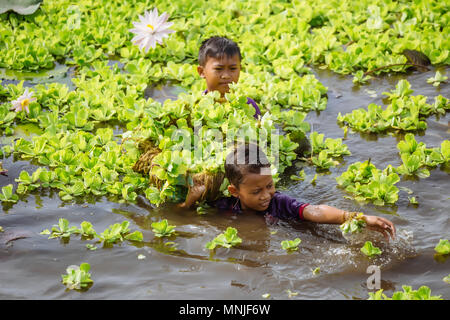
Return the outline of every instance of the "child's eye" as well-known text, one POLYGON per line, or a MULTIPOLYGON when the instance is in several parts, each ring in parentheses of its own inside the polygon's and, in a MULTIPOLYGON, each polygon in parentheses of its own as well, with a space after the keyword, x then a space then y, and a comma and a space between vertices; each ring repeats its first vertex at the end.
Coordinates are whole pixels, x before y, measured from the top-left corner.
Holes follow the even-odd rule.
POLYGON ((259 193, 261 191, 257 190, 250 193, 253 194, 255 195, 259 193))

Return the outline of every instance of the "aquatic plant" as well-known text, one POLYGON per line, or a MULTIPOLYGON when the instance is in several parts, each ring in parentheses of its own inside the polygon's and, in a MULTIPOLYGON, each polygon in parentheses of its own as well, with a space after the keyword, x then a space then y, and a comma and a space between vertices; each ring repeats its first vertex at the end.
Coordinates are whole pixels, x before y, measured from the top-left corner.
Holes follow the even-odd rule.
POLYGON ((346 171, 336 178, 338 185, 344 188, 348 192, 352 194, 355 200, 360 201, 370 201, 374 204, 380 206, 387 204, 394 204, 398 199, 398 193, 399 189, 394 185, 400 181, 400 179, 394 168, 390 165, 383 170, 378 169, 368 160, 362 163, 358 162, 349 165, 346 171))
POLYGON ((43 230, 40 234, 45 235, 50 235, 48 239, 57 238, 59 237, 64 238, 68 238, 73 234, 78 234, 81 232, 80 231, 77 227, 73 226, 69 227, 69 222, 68 220, 64 218, 60 218, 57 225, 53 225, 50 232, 48 229, 43 230))
POLYGON ((111 225, 100 234, 98 236, 98 240, 106 245, 110 245, 115 243, 118 241, 128 240, 137 241, 142 241, 143 237, 142 233, 140 231, 136 231, 132 233, 130 233, 129 225, 129 221, 123 221, 122 223, 118 223, 111 225))
POLYGON ((301 243, 301 239, 297 238, 293 239, 295 240, 285 240, 281 241, 281 243, 282 249, 283 249, 289 252, 293 251, 297 251, 298 249, 299 244, 301 243))
POLYGON ((445 239, 440 239, 439 243, 435 246, 434 250, 439 254, 443 255, 450 254, 450 244, 449 240, 445 239))
POLYGON ((354 130, 360 132, 382 133, 389 130, 410 131, 414 131, 423 130, 427 128, 424 118, 432 114, 443 114, 450 109, 450 105, 449 100, 441 95, 437 96, 433 104, 426 104, 427 97, 421 95, 411 96, 412 91, 408 81, 403 79, 398 82, 395 89, 390 92, 382 93, 389 97, 390 103, 385 109, 378 105, 372 103, 367 106, 367 110, 360 108, 354 110, 350 113, 343 115, 339 113, 337 118, 338 124, 346 124, 354 130))
POLYGON ((434 77, 431 77, 427 79, 427 83, 429 83, 436 87, 438 87, 441 83, 445 83, 448 78, 445 74, 440 74, 442 73, 438 70, 435 75, 434 77))
POLYGON ((360 250, 362 253, 370 258, 371 258, 377 255, 379 255, 383 252, 380 249, 374 246, 373 245, 371 241, 366 241, 362 248, 360 250))
POLYGON ((169 225, 167 219, 164 219, 158 222, 153 222, 151 225, 153 233, 154 231, 155 236, 160 238, 163 237, 168 237, 174 234, 175 232, 175 227, 177 227, 173 225, 169 225))
POLYGON ((369 292, 369 296, 368 300, 443 300, 440 295, 438 296, 432 296, 430 287, 425 286, 421 286, 418 290, 413 290, 411 286, 403 285, 403 291, 398 291, 394 292, 390 298, 383 293, 383 288, 375 292, 376 293, 369 292))
POLYGON ((430 173, 427 167, 435 167, 439 165, 448 162, 448 158, 450 142, 449 140, 444 140, 441 144, 441 148, 426 148, 426 144, 422 142, 418 143, 415 139, 414 135, 410 133, 405 135, 404 140, 400 141, 397 145, 403 164, 396 169, 399 174, 408 175, 416 175, 422 178, 429 177, 430 173))
POLYGON ((363 218, 363 214, 364 213, 361 212, 357 213, 353 213, 352 217, 348 219, 343 223, 340 226, 340 228, 344 234, 351 233, 351 234, 358 233, 362 232, 363 229, 366 225, 365 221, 363 218))
POLYGON ((212 250, 216 248, 217 246, 221 246, 226 248, 230 248, 234 246, 236 246, 242 243, 242 239, 237 236, 237 231, 235 228, 231 227, 227 227, 226 232, 222 233, 215 237, 212 241, 208 242, 205 246, 207 249, 212 250))
POLYGON ((2 192, 0 195, 0 201, 5 202, 7 202, 16 203, 19 199, 18 195, 13 193, 13 186, 14 185, 10 184, 9 185, 2 187, 2 192))
POLYGON ((66 268, 67 275, 62 275, 62 282, 68 289, 72 290, 74 289, 79 290, 86 289, 92 285, 93 281, 91 278, 91 274, 89 273, 90 269, 90 265, 87 263, 81 263, 80 266, 73 265, 66 268))

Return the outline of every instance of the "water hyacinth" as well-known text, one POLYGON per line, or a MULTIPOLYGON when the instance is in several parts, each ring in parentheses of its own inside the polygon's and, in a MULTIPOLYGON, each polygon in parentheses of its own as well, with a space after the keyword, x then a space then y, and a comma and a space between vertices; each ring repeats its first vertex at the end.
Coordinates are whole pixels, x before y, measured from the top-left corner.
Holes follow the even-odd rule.
POLYGON ((12 107, 10 110, 14 110, 15 112, 26 111, 27 113, 31 112, 29 110, 29 104, 37 99, 34 97, 32 97, 34 92, 28 90, 30 89, 26 88, 24 92, 18 99, 11 101, 12 107))
POLYGON ((162 45, 162 39, 166 37, 171 33, 176 31, 167 28, 172 26, 174 22, 167 22, 169 15, 165 12, 159 16, 157 8, 155 8, 150 11, 146 11, 143 16, 139 15, 140 22, 132 22, 135 28, 128 30, 133 33, 136 34, 132 40, 134 44, 139 46, 140 49, 145 49, 146 54, 150 48, 155 48, 157 42, 162 45))

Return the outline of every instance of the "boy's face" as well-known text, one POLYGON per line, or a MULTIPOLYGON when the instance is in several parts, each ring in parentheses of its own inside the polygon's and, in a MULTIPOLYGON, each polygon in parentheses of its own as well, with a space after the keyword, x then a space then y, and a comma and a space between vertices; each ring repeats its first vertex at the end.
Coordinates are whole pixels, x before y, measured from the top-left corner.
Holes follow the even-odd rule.
POLYGON ((225 93, 229 91, 229 83, 238 83, 240 72, 240 62, 239 55, 235 54, 237 55, 229 56, 225 55, 224 57, 220 59, 211 57, 208 57, 204 66, 198 66, 197 69, 200 76, 206 80, 208 92, 215 91, 215 90, 219 91, 222 97, 223 97, 225 93))
POLYGON ((251 173, 245 175, 242 183, 240 184, 238 189, 232 184, 227 188, 233 196, 239 198, 241 202, 242 209, 245 210, 249 209, 257 211, 262 211, 266 210, 269 206, 270 202, 274 195, 276 190, 274 185, 273 180, 271 175, 266 175, 251 173))

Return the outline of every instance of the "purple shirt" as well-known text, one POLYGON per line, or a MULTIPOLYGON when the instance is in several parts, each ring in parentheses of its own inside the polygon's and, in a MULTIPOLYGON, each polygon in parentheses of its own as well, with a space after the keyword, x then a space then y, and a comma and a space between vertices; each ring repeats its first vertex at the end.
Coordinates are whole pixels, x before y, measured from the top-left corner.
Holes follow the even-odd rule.
MULTIPOLYGON (((251 104, 255 109, 256 112, 255 113, 254 118, 257 119, 261 116, 261 112, 258 105, 257 104, 254 100, 248 97, 247 98, 247 104, 251 104)), ((204 94, 208 93, 208 91, 207 89, 203 92, 204 94)))
MULTIPOLYGON (((276 221, 278 219, 286 220, 289 219, 293 219, 304 220, 303 213, 304 208, 310 204, 306 203, 296 200, 296 199, 284 194, 277 191, 274 195, 270 202, 269 207, 264 211, 258 213, 263 214, 267 217, 272 218, 276 221)), ((211 205, 215 207, 220 211, 230 211, 234 213, 238 213, 242 211, 241 205, 239 199, 234 197, 223 197, 213 202, 211 205)))

